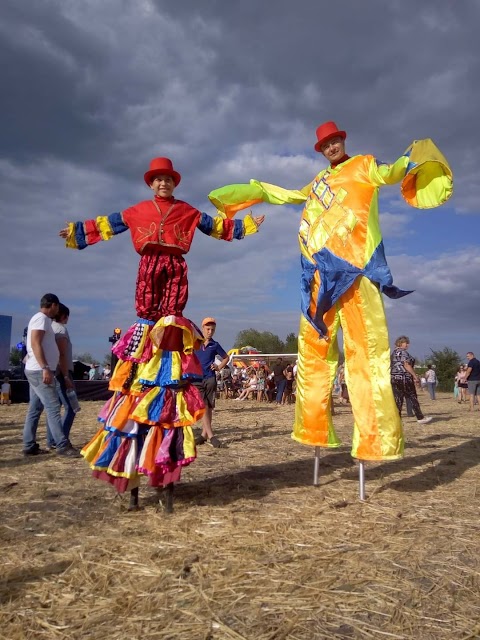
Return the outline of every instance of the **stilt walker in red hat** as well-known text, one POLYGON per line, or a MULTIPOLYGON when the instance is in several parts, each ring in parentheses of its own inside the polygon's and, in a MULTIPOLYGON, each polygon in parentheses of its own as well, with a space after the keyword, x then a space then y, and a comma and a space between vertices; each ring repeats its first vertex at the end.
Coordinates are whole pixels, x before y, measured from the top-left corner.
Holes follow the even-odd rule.
POLYGON ((393 286, 393 279, 385 257, 378 212, 378 192, 380 187, 401 182, 401 192, 407 203, 416 208, 433 208, 448 200, 452 192, 452 173, 446 159, 429 139, 415 141, 396 162, 389 164, 379 162, 371 155, 347 156, 345 149, 346 132, 330 120, 317 127, 315 150, 323 155, 329 164, 302 190, 290 190, 255 180, 246 185, 231 185, 215 190, 209 197, 216 207, 228 216, 257 202, 304 204, 298 235, 302 266, 301 287, 301 307, 295 420, 292 436, 295 441, 315 447, 335 448, 341 445, 332 421, 331 392, 338 365, 339 352, 337 336, 342 327, 345 358, 345 375, 354 417, 352 456, 360 461, 359 467, 363 472, 363 461, 395 460, 403 456, 404 442, 401 421, 391 388, 389 339, 382 294, 395 298, 411 293, 393 286))
POLYGON ((191 463, 197 456, 192 426, 205 412, 204 404, 192 381, 202 379, 202 370, 194 351, 204 340, 202 332, 182 314, 188 299, 187 267, 184 256, 189 251, 196 229, 217 239, 232 241, 257 232, 264 218, 247 215, 242 221, 211 216, 174 197, 173 192, 182 179, 169 158, 154 158, 143 178, 153 193, 153 198, 139 203, 117 213, 82 222, 69 223, 59 234, 66 242, 67 247, 81 250, 102 240, 107 240, 129 229, 134 247, 140 257, 136 287, 135 304, 138 318, 113 349, 119 360, 111 378, 109 388, 115 392, 99 416, 102 427, 82 451, 95 476, 110 483, 121 493, 128 489, 132 491, 132 507, 138 506, 138 488, 140 475, 146 475, 152 487, 170 486, 180 478, 181 468, 191 463))

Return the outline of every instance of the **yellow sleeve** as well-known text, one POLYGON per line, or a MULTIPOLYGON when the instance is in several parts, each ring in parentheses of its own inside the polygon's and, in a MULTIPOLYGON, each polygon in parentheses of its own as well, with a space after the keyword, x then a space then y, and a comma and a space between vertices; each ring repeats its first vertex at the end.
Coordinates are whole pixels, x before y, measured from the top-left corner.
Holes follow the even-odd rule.
POLYGON ((369 170, 369 177, 374 186, 379 186, 401 182, 401 193, 406 202, 411 206, 422 209, 434 208, 446 202, 451 196, 453 192, 453 174, 448 162, 444 156, 430 138, 413 142, 396 162, 392 164, 378 164, 373 158, 369 170))
POLYGON ((313 180, 310 182, 301 189, 299 191, 307 197, 308 197, 312 188, 313 182, 313 180))
POLYGON ((376 186, 392 185, 402 181, 405 177, 407 168, 410 160, 405 156, 401 156, 398 160, 391 164, 380 164, 374 159, 372 159, 369 169, 369 176, 372 183, 376 186))

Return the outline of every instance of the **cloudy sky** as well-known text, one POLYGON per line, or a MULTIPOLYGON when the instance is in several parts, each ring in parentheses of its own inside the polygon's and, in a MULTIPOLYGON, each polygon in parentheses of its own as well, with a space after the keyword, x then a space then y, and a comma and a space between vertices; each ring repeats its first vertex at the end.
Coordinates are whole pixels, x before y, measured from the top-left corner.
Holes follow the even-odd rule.
MULTIPOLYGON (((448 0, 348 0, 336 1, 180 0, 176 3, 153 0, 2 0, 0 7, 0 57, 2 69, 0 172, 1 211, 0 260, 1 284, 0 314, 13 315, 12 344, 18 341, 43 292, 54 291, 71 309, 70 330, 76 352, 88 351, 100 359, 109 350, 108 337, 116 325, 125 330, 135 319, 133 300, 138 258, 126 233, 80 252, 66 249, 57 234, 67 220, 81 220, 117 211, 150 196, 141 178, 153 156, 170 156, 183 179, 175 195, 206 212, 214 213, 206 194, 221 185, 255 178, 295 189, 307 184, 326 163, 313 149, 316 126, 331 118, 348 131, 348 153, 372 153, 383 161, 394 161, 414 139, 431 137, 445 154, 455 173, 455 194, 446 206, 425 212, 406 207, 396 186, 383 189, 381 201, 384 242, 396 285, 416 292, 400 301, 386 300, 391 338, 406 332, 412 340, 411 352, 420 357, 445 346, 480 352, 480 252, 479 108, 480 100, 480 3, 474 0, 453 3, 448 0)), ((199 324, 206 314, 218 318, 217 339, 229 350, 240 330, 251 327, 284 337, 298 328, 300 268, 296 234, 301 207, 256 207, 268 216, 259 234, 236 243, 219 242, 197 233, 189 257, 190 296, 186 315, 199 324)))

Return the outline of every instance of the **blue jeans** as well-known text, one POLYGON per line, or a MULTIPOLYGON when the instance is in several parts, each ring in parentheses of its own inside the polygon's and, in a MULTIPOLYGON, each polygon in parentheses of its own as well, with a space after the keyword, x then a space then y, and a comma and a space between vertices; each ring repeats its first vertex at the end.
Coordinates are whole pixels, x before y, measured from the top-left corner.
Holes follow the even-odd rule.
POLYGON ((276 401, 279 405, 282 401, 283 396, 285 389, 287 380, 283 378, 277 385, 276 401))
MULTIPOLYGON (((65 436, 68 438, 71 430, 72 425, 76 415, 71 406, 66 391, 66 387, 63 375, 59 375, 57 378, 57 390, 60 402, 64 409, 64 412, 62 422, 62 430, 65 436)), ((47 431, 47 446, 51 448, 51 447, 55 446, 54 438, 49 426, 48 416, 46 425, 47 431)), ((69 372, 69 376, 72 381, 73 378, 69 372)))
POLYGON ((43 371, 35 371, 25 370, 25 374, 29 383, 30 397, 30 401, 25 421, 23 436, 23 443, 25 452, 31 450, 36 446, 36 434, 41 413, 45 409, 46 414, 50 430, 57 449, 61 450, 70 445, 68 437, 63 433, 60 412, 60 402, 57 389, 57 383, 55 379, 53 385, 48 385, 43 382, 43 371))
POLYGON ((435 392, 436 387, 436 383, 428 382, 427 383, 427 388, 431 399, 434 400, 436 399, 435 392))

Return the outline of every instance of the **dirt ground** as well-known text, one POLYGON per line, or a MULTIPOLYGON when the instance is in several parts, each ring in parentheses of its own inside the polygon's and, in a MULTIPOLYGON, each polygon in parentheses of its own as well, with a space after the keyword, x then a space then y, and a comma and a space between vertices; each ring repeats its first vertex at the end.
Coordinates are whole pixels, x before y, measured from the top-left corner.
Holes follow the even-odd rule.
MULTIPOLYGON (((348 453, 353 419, 349 407, 338 407, 334 422, 346 446, 322 452, 319 487, 313 487, 313 450, 289 439, 294 407, 219 400, 214 419, 217 435, 228 445, 224 448, 199 447, 199 459, 184 471, 182 483, 175 488, 175 514, 166 515, 158 502, 158 492, 141 485, 141 512, 127 512, 128 496, 118 497, 108 485, 92 479, 84 460, 57 459, 54 454, 24 459, 20 440, 27 405, 0 406, 1 521, 0 638, 131 640, 284 640, 390 638, 429 640, 480 638, 480 412, 471 413, 445 393, 434 402, 421 393, 422 409, 436 420, 424 426, 409 418, 404 420, 407 445, 404 460, 366 465, 367 501, 358 501, 358 469, 348 453)), ((97 429, 95 417, 102 403, 84 403, 71 432, 74 444, 83 445, 97 429)), ((45 445, 45 427, 41 422, 38 441, 45 445)))

